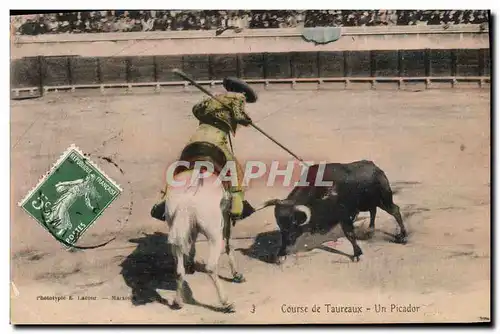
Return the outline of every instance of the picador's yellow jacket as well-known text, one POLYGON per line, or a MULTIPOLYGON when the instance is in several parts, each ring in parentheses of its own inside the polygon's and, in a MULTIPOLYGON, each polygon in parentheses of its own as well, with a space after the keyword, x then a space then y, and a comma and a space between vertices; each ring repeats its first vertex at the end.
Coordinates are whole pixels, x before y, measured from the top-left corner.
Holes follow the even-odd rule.
MULTIPOLYGON (((242 184, 244 175, 243 170, 232 151, 228 138, 231 133, 235 134, 239 125, 248 126, 251 121, 250 117, 245 113, 245 95, 241 93, 230 92, 224 94, 216 95, 217 99, 207 98, 194 105, 192 111, 194 115, 200 122, 198 127, 187 143, 181 155, 180 160, 186 161, 201 155, 208 155, 219 164, 223 165, 229 161, 235 162, 238 183, 229 188, 232 196, 231 214, 235 217, 241 216, 244 205, 244 190, 242 184), (220 161, 221 153, 225 161, 220 161), (230 108, 223 106, 219 101, 230 108), (207 151, 206 147, 210 147, 207 151)), ((165 196, 169 186, 166 186, 163 200, 165 196)))

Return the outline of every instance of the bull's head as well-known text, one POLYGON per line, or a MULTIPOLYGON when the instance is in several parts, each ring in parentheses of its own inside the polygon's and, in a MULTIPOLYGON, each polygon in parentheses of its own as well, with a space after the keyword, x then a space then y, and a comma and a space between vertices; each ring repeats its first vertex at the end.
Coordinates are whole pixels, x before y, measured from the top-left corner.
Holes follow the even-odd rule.
POLYGON ((311 210, 308 206, 302 205, 297 205, 286 201, 282 201, 276 204, 275 213, 281 236, 281 246, 278 255, 278 257, 282 258, 289 254, 295 253, 297 251, 296 243, 298 238, 306 232, 310 230, 311 210))
POLYGON ((279 258, 283 258, 288 254, 296 253, 296 241, 301 235, 310 230, 309 223, 311 219, 311 209, 305 205, 298 205, 292 200, 286 199, 284 200, 276 199, 266 201, 263 205, 256 208, 257 211, 269 206, 275 206, 275 214, 280 231, 281 237, 281 246, 278 255, 279 258))

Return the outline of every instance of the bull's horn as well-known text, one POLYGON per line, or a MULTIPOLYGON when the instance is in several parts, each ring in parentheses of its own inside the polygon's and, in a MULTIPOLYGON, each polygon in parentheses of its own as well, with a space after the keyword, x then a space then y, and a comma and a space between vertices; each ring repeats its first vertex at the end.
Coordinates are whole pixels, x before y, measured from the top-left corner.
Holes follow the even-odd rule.
POLYGON ((295 208, 295 210, 301 211, 305 213, 306 217, 306 221, 300 224, 301 225, 303 225, 308 224, 311 218, 311 209, 308 207, 304 205, 296 205, 295 208))

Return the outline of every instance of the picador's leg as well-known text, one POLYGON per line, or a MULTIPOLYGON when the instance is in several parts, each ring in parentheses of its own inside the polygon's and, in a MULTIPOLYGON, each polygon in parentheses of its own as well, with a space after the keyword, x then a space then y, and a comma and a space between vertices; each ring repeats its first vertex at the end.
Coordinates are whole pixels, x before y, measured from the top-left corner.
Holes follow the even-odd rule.
POLYGON ((159 220, 164 221, 166 220, 166 209, 167 211, 166 205, 166 201, 165 199, 168 187, 167 184, 162 192, 162 197, 160 201, 154 204, 152 208, 150 213, 152 217, 159 220))
POLYGON ((230 188, 230 191, 232 199, 231 213, 233 220, 241 220, 248 217, 256 211, 251 204, 246 200, 244 198, 244 190, 242 186, 244 174, 243 169, 234 156, 228 154, 230 159, 236 162, 236 168, 238 184, 230 188))
POLYGON ((165 199, 160 202, 155 204, 154 205, 151 210, 151 217, 163 221, 165 221, 165 217, 166 205, 165 199))
POLYGON ((234 220, 241 220, 248 217, 256 211, 248 201, 244 200, 244 191, 240 190, 231 189, 232 204, 231 205, 231 215, 234 220))

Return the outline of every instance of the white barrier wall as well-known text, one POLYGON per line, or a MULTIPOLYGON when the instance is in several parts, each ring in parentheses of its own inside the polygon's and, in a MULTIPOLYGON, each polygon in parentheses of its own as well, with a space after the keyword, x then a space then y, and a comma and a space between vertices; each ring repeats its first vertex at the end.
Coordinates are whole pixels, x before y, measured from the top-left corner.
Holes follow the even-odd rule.
POLYGON ((14 36, 11 41, 11 59, 16 59, 41 55, 46 56, 76 55, 86 57, 135 56, 141 55, 214 54, 310 51, 381 50, 405 50, 429 48, 434 49, 472 49, 489 48, 489 31, 478 25, 465 25, 461 26, 452 26, 446 29, 440 26, 398 26, 376 27, 343 27, 341 39, 325 45, 316 45, 303 39, 300 29, 265 29, 245 30, 239 34, 229 30, 216 37, 214 31, 147 32, 111 33, 91 34, 67 34, 28 36, 14 36))

